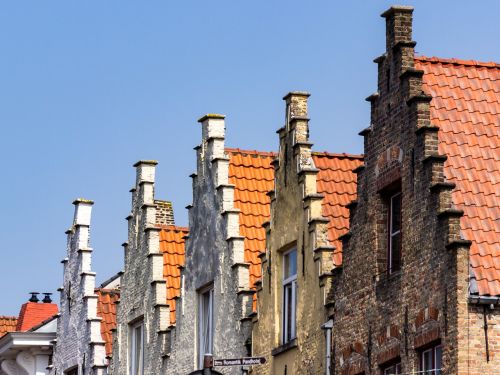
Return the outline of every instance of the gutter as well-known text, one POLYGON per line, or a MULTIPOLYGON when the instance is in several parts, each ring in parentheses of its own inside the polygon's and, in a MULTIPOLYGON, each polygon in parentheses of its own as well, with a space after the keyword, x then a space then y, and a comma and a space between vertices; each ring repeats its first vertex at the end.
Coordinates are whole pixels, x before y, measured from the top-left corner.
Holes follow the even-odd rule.
POLYGON ((333 319, 329 319, 328 321, 321 326, 321 329, 325 330, 326 340, 326 360, 325 371, 325 375, 331 375, 331 334, 333 327, 333 319))
POLYGON ((469 304, 480 305, 490 305, 491 310, 492 308, 493 310, 495 306, 500 306, 500 297, 485 296, 473 295, 469 295, 468 300, 469 304))

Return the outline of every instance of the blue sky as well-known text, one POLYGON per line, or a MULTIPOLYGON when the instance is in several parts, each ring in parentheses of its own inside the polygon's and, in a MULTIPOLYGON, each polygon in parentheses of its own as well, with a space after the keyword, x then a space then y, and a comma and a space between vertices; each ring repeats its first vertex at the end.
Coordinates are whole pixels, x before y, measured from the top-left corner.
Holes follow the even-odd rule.
MULTIPOLYGON (((274 150, 277 144, 276 130, 281 126, 284 116, 283 95, 292 90, 310 91, 311 137, 318 151, 362 153, 361 137, 356 134, 369 124, 369 104, 363 100, 376 89, 376 66, 371 60, 385 51, 385 21, 378 16, 394 2, 387 1, 201 1, 26 1, 6 1, 0 4, 0 156, 3 163, 0 193, 3 198, 0 219, 0 283, 3 287, 0 302, 0 315, 16 315, 32 290, 55 292, 62 282, 62 265, 66 243, 64 232, 71 224, 74 198, 83 197, 95 200, 91 244, 94 249, 94 268, 99 283, 123 268, 121 243, 126 240, 126 218, 130 209, 129 190, 134 182, 133 163, 140 159, 158 159, 156 197, 173 201, 177 223, 184 226, 187 222, 185 207, 191 200, 190 174, 195 168, 194 146, 200 142, 200 129, 196 119, 207 112, 227 114, 227 146, 249 149, 274 150)), ((498 48, 500 1, 427 1, 399 2, 414 5, 414 37, 419 54, 500 62, 500 52, 498 48)))

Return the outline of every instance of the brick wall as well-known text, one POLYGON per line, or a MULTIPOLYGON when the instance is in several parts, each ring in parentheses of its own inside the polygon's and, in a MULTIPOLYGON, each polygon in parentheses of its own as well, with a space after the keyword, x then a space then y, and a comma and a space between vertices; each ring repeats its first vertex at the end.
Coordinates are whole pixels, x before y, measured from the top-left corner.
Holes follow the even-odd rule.
POLYGON ((343 239, 343 265, 334 271, 336 275, 330 301, 334 304, 329 313, 334 317, 333 340, 333 372, 339 374, 378 373, 383 366, 395 361, 401 362, 404 373, 418 370, 420 353, 429 346, 439 343, 443 344, 443 368, 446 373, 457 373, 459 336, 463 334, 457 321, 467 309, 468 244, 455 241, 460 238, 458 222, 460 213, 452 209, 449 187, 443 177, 443 164, 445 159, 437 150, 437 129, 430 124, 429 107, 430 97, 421 91, 422 72, 414 69, 414 45, 412 38, 412 7, 393 7, 382 15, 386 18, 386 53, 374 61, 378 64, 378 90, 366 100, 371 102, 371 127, 361 132, 364 137, 365 165, 358 170, 358 201, 351 206, 351 231, 343 239), (388 196, 399 188, 402 195, 402 270, 389 274, 388 269, 388 196))

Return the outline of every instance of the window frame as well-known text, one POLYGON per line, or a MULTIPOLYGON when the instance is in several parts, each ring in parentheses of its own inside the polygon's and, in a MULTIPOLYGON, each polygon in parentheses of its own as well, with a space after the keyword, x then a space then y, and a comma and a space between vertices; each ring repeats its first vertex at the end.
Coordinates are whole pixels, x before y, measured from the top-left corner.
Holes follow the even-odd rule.
POLYGON ((144 358, 145 354, 144 337, 144 322, 142 319, 129 324, 129 337, 130 343, 129 348, 129 370, 128 368, 129 375, 144 375, 144 358), (141 346, 139 352, 137 352, 137 336, 138 328, 140 333, 140 341, 141 346), (139 354, 139 356, 136 355, 139 354))
POLYGON ((387 209, 388 209, 387 216, 387 236, 388 240, 387 253, 387 274, 390 275, 397 272, 401 270, 402 256, 402 194, 401 190, 397 190, 389 195, 387 209), (395 197, 399 199, 399 230, 393 230, 394 218, 393 212, 394 202, 395 197), (395 251, 399 251, 398 252, 399 263, 395 268, 393 263, 395 251), (399 244, 398 249, 395 250, 393 247, 393 242, 395 237, 399 236, 399 244))
POLYGON ((381 375, 398 375, 402 374, 402 372, 401 361, 399 360, 396 362, 394 362, 389 365, 385 365, 381 370, 381 375), (387 372, 390 371, 392 372, 387 372))
POLYGON ((443 347, 441 343, 439 343, 434 345, 420 351, 419 354, 419 371, 424 375, 442 375, 442 355, 443 347), (430 358, 432 363, 431 365, 432 369, 425 369, 425 354, 430 352, 431 356, 430 358), (439 349, 439 362, 440 364, 438 369, 437 367, 437 360, 438 356, 437 353, 439 349))
POLYGON ((286 344, 292 341, 296 338, 296 318, 297 296, 297 257, 298 253, 296 248, 294 247, 282 253, 282 262, 283 260, 282 270, 282 327, 281 334, 282 344, 286 344), (295 252, 295 273, 285 278, 286 272, 286 257, 291 256, 289 255, 295 252), (289 313, 288 307, 292 307, 289 313), (287 293, 289 289, 291 293, 287 293))
POLYGON ((199 290, 198 295, 198 364, 199 368, 203 368, 204 362, 204 356, 207 354, 213 354, 214 322, 214 285, 212 284, 199 290), (205 320, 204 305, 206 296, 208 296, 208 328, 204 326, 205 320), (206 353, 205 346, 205 329, 207 329, 208 337, 208 346, 210 353, 206 353))

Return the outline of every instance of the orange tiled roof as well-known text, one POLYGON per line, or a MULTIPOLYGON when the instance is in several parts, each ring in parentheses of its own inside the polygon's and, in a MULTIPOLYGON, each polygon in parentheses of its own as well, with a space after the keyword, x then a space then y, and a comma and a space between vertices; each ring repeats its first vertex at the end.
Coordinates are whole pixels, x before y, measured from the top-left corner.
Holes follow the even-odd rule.
POLYGON ((188 234, 188 228, 171 225, 161 225, 160 238, 160 250, 163 254, 164 267, 163 271, 163 275, 167 285, 167 303, 170 307, 170 323, 175 324, 176 318, 175 314, 176 310, 176 298, 180 296, 181 288, 180 271, 180 267, 184 265, 185 259, 185 241, 184 237, 188 234))
POLYGON ((22 305, 17 322, 16 331, 26 331, 48 319, 52 317, 58 313, 58 305, 50 303, 44 303, 28 302, 22 305))
POLYGON ((0 316, 0 338, 6 334, 7 333, 12 332, 16 330, 17 322, 17 317, 5 316, 0 316))
POLYGON ((338 238, 349 230, 349 211, 346 205, 356 199, 357 181, 357 175, 352 171, 363 163, 363 156, 359 155, 337 154, 313 152, 312 156, 316 167, 319 171, 317 178, 317 192, 323 195, 322 206, 322 215, 330 220, 328 224, 328 237, 330 244, 336 248, 334 252, 334 264, 339 265, 342 263, 342 243, 338 238))
POLYGON ((240 210, 239 218, 240 224, 240 235, 244 237, 245 259, 250 265, 249 271, 250 275, 250 287, 253 288, 255 281, 261 278, 261 262, 258 256, 265 248, 265 230, 261 225, 270 218, 270 200, 267 193, 274 188, 274 167, 270 164, 277 154, 269 152, 254 151, 226 148, 225 150, 229 157, 229 183, 235 185, 234 198, 234 207, 240 210))
POLYGON ((98 288, 95 291, 98 297, 97 310, 97 316, 102 318, 101 325, 101 335, 105 343, 106 356, 112 356, 112 344, 113 342, 112 331, 116 326, 116 303, 119 299, 119 294, 118 290, 98 288))
POLYGON ((452 193, 453 203, 465 212, 461 220, 461 229, 463 238, 471 240, 470 261, 478 293, 482 295, 500 296, 500 253, 499 249, 500 223, 500 64, 437 58, 416 57, 416 68, 424 70, 423 83, 423 90, 432 96, 431 107, 431 123, 439 127, 439 152, 448 156, 445 166, 445 175, 448 181, 456 183, 456 187, 452 193))

